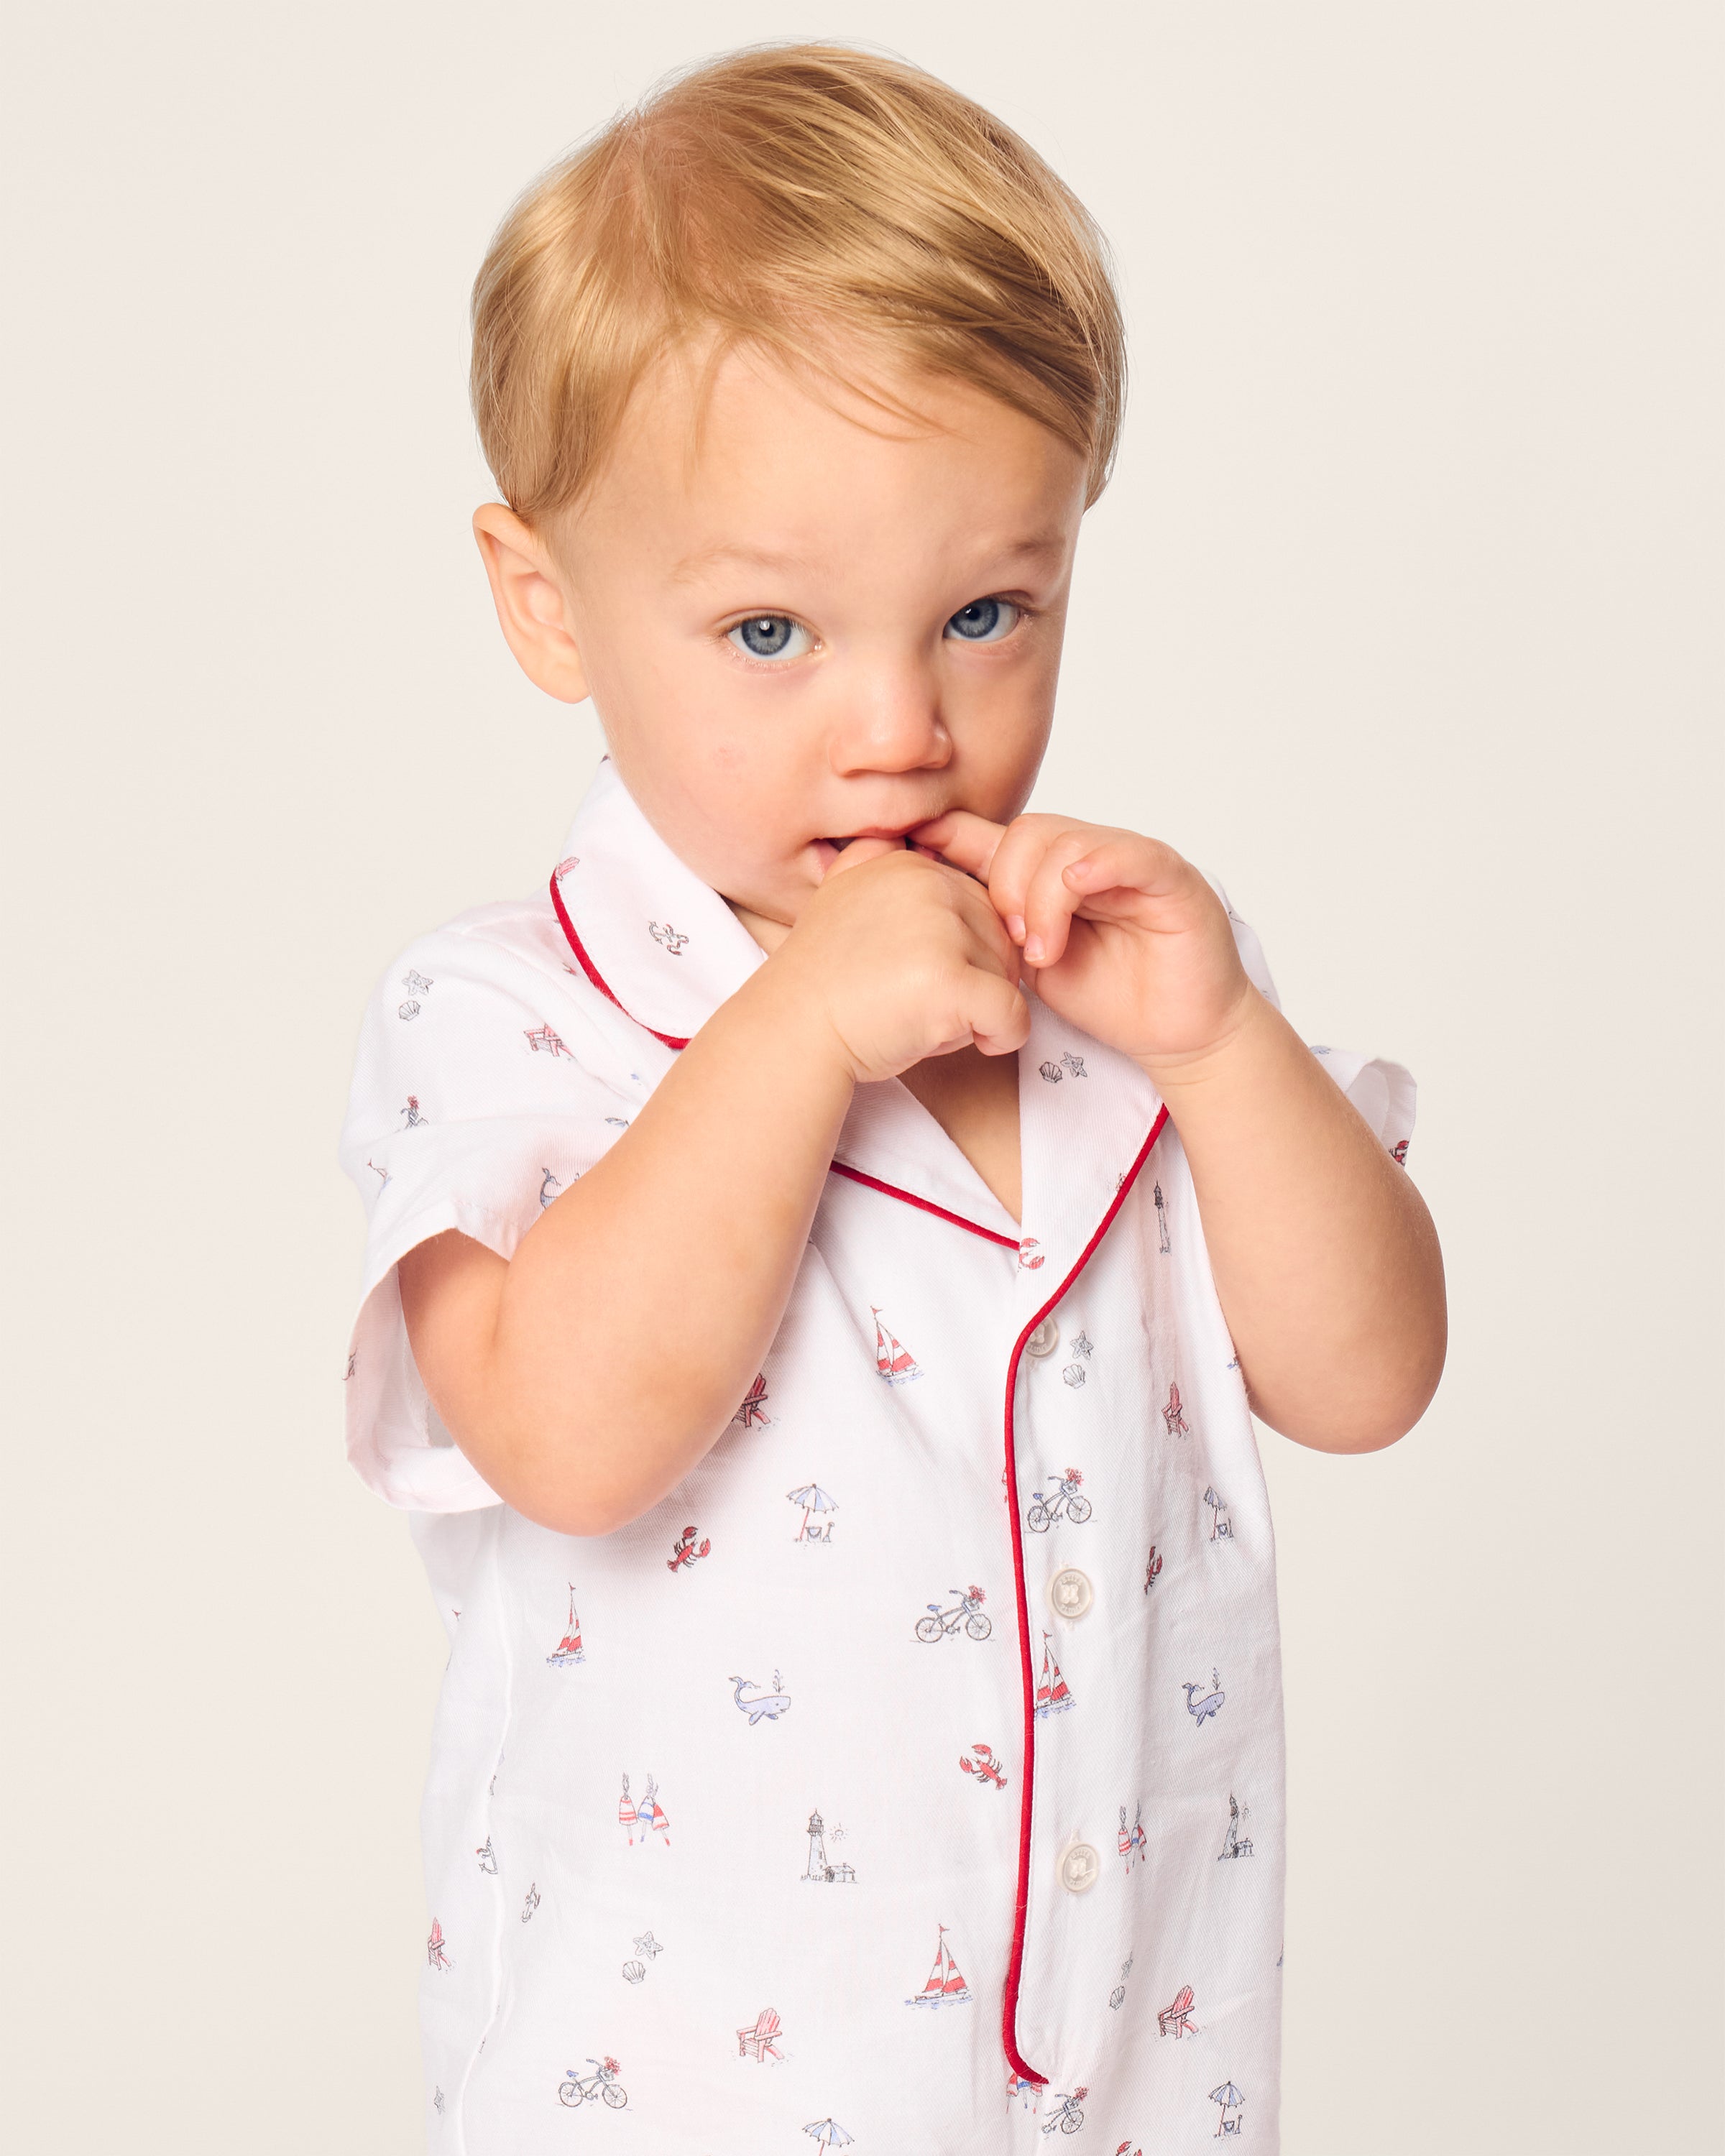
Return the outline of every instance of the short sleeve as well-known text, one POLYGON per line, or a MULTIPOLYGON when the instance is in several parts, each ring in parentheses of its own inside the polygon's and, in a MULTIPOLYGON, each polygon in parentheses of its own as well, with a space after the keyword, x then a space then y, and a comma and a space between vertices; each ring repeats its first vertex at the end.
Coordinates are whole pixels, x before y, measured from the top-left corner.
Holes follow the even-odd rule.
MULTIPOLYGON (((1347 1049, 1307 1044, 1395 1161, 1404 1163, 1414 1126, 1417 1089, 1412 1075, 1403 1065, 1347 1049)), ((1221 883, 1206 873, 1205 879, 1224 905, 1243 967, 1253 984, 1279 1012, 1282 1005, 1256 932, 1236 913, 1221 883)))
POLYGON ((397 1268, 407 1252, 435 1235, 455 1229, 508 1260, 544 1209, 626 1128, 634 1103, 612 1070, 615 1053, 561 984, 555 962, 535 954, 505 917, 485 933, 488 909, 420 939, 389 968, 372 994, 362 1024, 339 1159, 366 1204, 367 1229, 358 1314, 349 1341, 345 1383, 347 1449, 351 1463, 369 1486, 391 1504, 418 1512, 454 1513, 501 1502, 444 1429, 418 1377, 403 1319, 397 1268))

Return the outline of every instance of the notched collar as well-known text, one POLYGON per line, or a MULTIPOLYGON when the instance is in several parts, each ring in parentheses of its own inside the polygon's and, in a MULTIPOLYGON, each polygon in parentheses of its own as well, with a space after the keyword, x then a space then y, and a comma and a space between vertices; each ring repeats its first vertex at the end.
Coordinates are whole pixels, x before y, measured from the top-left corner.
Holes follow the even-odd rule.
MULTIPOLYGON (((1154 1087, 1137 1063, 1062 1020, 1030 992, 1031 1035, 1018 1055, 1024 1224, 1016 1224, 939 1123, 898 1080, 858 1086, 834 1153, 840 1172, 942 1214, 1000 1245, 1018 1245, 1026 1293, 1054 1295, 1084 1260, 1147 1155, 1163 1109, 1154 1087)), ((767 957, 721 896, 678 857, 651 825, 607 757, 600 764, 576 815, 551 881, 552 899, 576 960, 593 987, 668 1047, 680 1050, 767 957)))

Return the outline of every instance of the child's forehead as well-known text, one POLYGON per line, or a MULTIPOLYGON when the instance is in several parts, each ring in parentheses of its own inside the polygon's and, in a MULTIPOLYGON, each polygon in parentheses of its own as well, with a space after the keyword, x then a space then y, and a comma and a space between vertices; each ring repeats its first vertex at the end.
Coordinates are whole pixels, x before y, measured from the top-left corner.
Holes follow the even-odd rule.
POLYGON ((709 562, 722 552, 740 557, 812 552, 835 528, 915 512, 953 514, 952 484, 961 479, 979 517, 1039 526, 1039 533, 1013 531, 1014 541, 1042 535, 1050 518, 1036 510, 1080 483, 1084 462, 1049 430, 1003 400, 966 381, 894 364, 862 345, 793 362, 743 344, 714 353, 674 351, 658 362, 625 408, 595 495, 637 522, 648 519, 687 538, 689 555, 709 562))

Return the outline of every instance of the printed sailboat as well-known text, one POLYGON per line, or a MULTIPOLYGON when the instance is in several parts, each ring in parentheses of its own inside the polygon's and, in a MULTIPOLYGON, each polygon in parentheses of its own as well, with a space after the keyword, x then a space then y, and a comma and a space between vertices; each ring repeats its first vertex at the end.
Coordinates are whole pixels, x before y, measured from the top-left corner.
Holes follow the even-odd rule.
POLYGON ((940 1925, 937 1954, 931 1974, 922 1992, 906 2004, 935 2005, 946 2001, 968 2001, 973 1997, 968 1986, 957 1967, 946 1938, 947 1927, 940 1925))
POLYGON ((888 1383, 896 1384, 911 1381, 922 1374, 913 1357, 882 1323, 879 1306, 870 1306, 875 1318, 877 1339, 876 1355, 878 1373, 888 1383))
POLYGON ((1045 1654, 1041 1673, 1036 1691, 1034 1712, 1038 1717, 1045 1718, 1052 1712, 1064 1711, 1073 1704, 1068 1687, 1051 1651, 1049 1635, 1045 1634, 1045 1654))
POLYGON ((575 1591, 571 1583, 568 1621, 565 1632, 556 1650, 546 1658, 551 1666, 565 1666, 584 1661, 579 1622, 575 1606, 575 1591))

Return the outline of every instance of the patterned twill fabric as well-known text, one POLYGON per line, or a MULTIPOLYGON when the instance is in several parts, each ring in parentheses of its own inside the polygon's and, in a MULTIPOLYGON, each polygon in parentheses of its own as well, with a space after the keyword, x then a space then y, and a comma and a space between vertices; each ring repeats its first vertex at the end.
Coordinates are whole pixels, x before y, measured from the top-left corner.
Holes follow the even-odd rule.
MULTIPOLYGON (((728 909, 655 834, 607 761, 599 767, 544 896, 474 911, 413 945, 385 974, 365 1021, 341 1154, 370 1216, 362 1298, 347 1358, 347 1450, 369 1486, 408 1512, 451 1640, 422 1815, 429 1902, 421 1989, 429 2148, 464 2156, 535 2156, 567 2149, 573 2109, 595 2144, 740 2156, 850 2146, 909 2156, 1001 2156, 1083 2130, 1092 2147, 1176 2156, 1232 2138, 1267 2156, 1277 2145, 1284 1758, 1272 1535, 1255 1435, 1178 1137, 1142 1070, 1030 1000, 1032 1034, 1019 1056, 1024 1219, 1014 1223, 922 1106, 896 1081, 858 1089, 777 1339, 720 1441, 670 1496, 624 1530, 593 1539, 548 1532, 499 1502, 437 1423, 407 1347, 394 1269, 419 1240, 454 1227, 504 1255, 619 1136, 697 1028, 764 958, 728 909)), ((1326 1049, 1324 1061, 1398 1158, 1412 1129, 1413 1082, 1399 1067, 1326 1049)), ((1235 922, 1247 970, 1275 998, 1255 936, 1235 922)))

